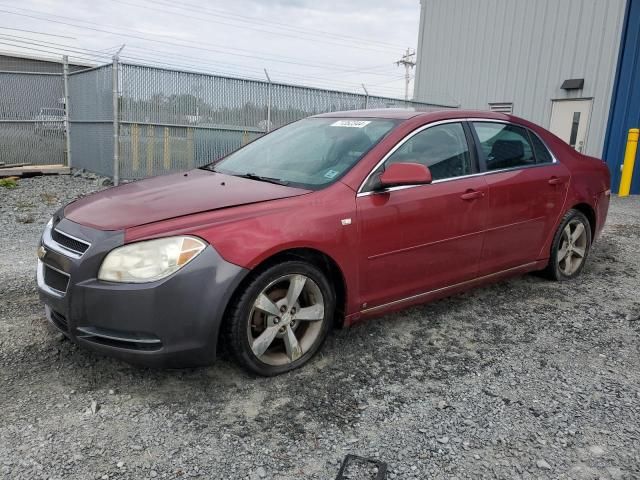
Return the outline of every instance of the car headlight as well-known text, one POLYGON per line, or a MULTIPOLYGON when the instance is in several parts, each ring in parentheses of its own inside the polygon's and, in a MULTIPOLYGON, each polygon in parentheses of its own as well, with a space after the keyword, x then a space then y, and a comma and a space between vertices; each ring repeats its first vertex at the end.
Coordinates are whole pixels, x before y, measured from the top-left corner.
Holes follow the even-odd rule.
POLYGON ((117 248, 111 251, 103 261, 98 274, 98 279, 114 282, 143 283, 159 280, 170 275, 184 266, 199 254, 207 246, 204 242, 194 237, 186 236, 176 236, 134 243, 117 248))

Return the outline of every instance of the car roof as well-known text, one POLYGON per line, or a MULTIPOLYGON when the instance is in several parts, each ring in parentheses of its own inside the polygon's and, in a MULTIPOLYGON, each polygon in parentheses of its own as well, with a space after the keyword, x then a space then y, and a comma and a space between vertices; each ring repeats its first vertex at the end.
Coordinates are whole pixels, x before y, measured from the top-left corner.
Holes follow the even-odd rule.
POLYGON ((376 118, 399 119, 409 119, 419 115, 422 113, 413 109, 397 108, 388 108, 384 109, 353 110, 332 112, 318 114, 313 116, 315 118, 376 118))
POLYGON ((370 118, 392 119, 407 120, 418 117, 426 122, 454 119, 471 119, 476 118, 500 120, 528 125, 530 122, 515 116, 506 114, 487 111, 468 110, 456 109, 455 108, 429 111, 428 112, 420 111, 410 108, 390 108, 386 109, 374 109, 331 112, 315 115, 314 118, 370 118))

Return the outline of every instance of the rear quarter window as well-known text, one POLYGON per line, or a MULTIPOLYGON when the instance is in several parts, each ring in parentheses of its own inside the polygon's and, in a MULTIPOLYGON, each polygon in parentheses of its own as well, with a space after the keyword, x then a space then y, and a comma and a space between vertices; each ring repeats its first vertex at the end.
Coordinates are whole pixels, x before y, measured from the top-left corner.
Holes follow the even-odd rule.
POLYGON ((533 131, 529 131, 532 144, 537 164, 552 163, 553 161, 553 156, 544 144, 537 135, 533 131))

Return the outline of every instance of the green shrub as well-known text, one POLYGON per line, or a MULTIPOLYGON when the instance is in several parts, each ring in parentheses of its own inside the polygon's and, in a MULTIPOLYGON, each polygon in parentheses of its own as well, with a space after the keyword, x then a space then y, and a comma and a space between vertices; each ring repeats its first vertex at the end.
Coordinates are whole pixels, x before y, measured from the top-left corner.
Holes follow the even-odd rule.
POLYGON ((18 187, 17 179, 14 177, 9 177, 7 178, 0 178, 0 187, 4 187, 9 189, 13 189, 18 187))

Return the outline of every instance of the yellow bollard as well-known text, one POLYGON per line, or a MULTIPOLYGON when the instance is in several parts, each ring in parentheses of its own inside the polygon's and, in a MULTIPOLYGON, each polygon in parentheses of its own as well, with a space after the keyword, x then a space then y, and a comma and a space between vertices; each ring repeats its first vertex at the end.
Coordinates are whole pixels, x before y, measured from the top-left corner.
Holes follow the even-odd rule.
POLYGON ((620 197, 628 196, 630 192, 632 178, 640 133, 640 129, 630 129, 628 135, 627 143, 622 170, 619 192, 620 197))

